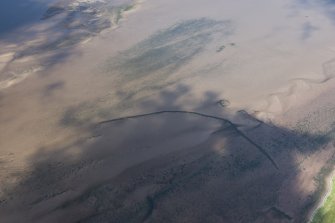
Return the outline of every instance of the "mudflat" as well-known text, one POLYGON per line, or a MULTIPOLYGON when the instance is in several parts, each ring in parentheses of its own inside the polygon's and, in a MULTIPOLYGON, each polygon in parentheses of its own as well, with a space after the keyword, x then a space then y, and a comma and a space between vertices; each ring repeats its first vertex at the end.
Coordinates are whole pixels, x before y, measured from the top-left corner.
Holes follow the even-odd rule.
POLYGON ((335 21, 333 15, 335 4, 330 1, 299 0, 247 1, 210 0, 206 1, 176 0, 63 0, 50 2, 38 19, 10 30, 0 40, 0 217, 2 222, 226 222, 322 222, 322 207, 328 191, 329 178, 334 168, 335 106, 334 102, 335 72, 335 21))

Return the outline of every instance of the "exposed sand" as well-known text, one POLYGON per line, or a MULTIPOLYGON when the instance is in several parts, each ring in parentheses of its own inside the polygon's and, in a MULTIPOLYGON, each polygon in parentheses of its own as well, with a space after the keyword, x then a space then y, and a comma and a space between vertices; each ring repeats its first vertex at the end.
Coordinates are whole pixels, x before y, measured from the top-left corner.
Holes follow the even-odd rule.
POLYGON ((104 222, 108 219, 117 222, 304 222, 320 199, 317 179, 323 166, 332 168, 335 149, 333 145, 335 114, 334 96, 335 79, 335 35, 334 22, 323 4, 312 1, 279 0, 237 1, 219 0, 197 1, 192 0, 100 1, 61 1, 37 25, 21 28, 0 42, 0 218, 7 222, 104 222), (14 38, 17 33, 23 33, 22 38, 14 38))

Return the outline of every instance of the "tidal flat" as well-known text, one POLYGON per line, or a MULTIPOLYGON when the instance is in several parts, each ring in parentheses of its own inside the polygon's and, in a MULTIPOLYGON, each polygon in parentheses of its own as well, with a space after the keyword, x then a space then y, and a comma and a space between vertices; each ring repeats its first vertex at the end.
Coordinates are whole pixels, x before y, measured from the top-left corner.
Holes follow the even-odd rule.
POLYGON ((327 197, 327 180, 335 166, 335 106, 334 102, 335 72, 335 21, 332 15, 335 6, 331 1, 261 0, 257 2, 220 0, 197 1, 191 0, 55 0, 43 6, 38 18, 6 31, 6 35, 0 37, 0 215, 2 223, 41 222, 105 222, 128 223, 157 222, 260 223, 307 222, 314 216, 312 222, 328 222, 333 220, 331 209, 334 190, 327 197))

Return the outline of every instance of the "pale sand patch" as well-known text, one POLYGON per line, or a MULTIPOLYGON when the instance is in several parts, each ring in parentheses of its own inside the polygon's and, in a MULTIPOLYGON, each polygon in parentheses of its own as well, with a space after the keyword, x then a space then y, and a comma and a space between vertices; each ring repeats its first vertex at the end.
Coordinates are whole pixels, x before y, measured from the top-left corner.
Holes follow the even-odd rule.
POLYGON ((0 90, 5 89, 20 82, 24 80, 31 75, 44 69, 41 67, 36 67, 28 70, 24 71, 20 73, 15 73, 11 72, 10 76, 12 76, 8 79, 0 81, 0 90))
POLYGON ((15 53, 11 52, 10 52, 8 53, 7 53, 0 55, 0 72, 5 68, 8 62, 12 60, 15 53))

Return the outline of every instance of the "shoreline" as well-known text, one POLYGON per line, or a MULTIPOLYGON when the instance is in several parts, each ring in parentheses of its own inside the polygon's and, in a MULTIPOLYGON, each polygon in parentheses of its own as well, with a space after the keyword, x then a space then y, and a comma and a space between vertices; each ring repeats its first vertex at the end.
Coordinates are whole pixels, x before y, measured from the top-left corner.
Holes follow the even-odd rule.
POLYGON ((335 178, 335 170, 333 167, 333 169, 329 175, 330 176, 327 176, 325 180, 326 182, 326 188, 325 193, 323 193, 322 197, 316 206, 311 212, 311 214, 309 218, 308 223, 312 223, 313 220, 319 209, 322 208, 327 200, 331 193, 334 188, 333 187, 333 182, 335 178))

